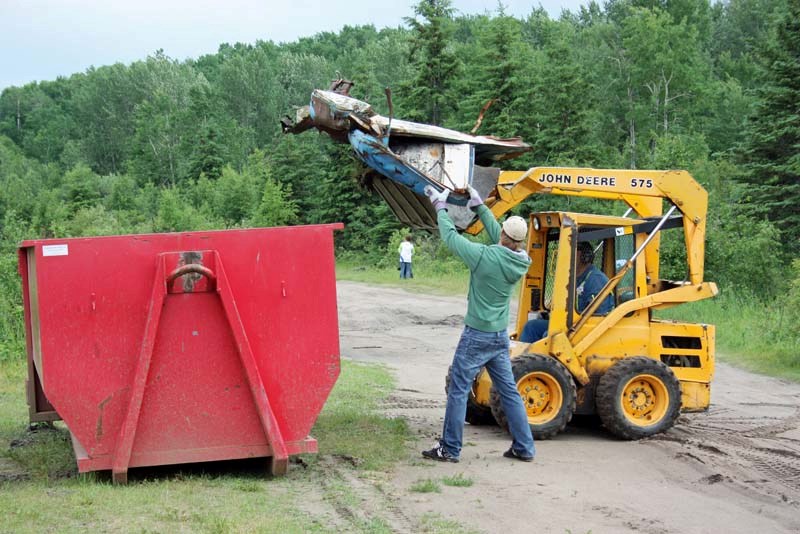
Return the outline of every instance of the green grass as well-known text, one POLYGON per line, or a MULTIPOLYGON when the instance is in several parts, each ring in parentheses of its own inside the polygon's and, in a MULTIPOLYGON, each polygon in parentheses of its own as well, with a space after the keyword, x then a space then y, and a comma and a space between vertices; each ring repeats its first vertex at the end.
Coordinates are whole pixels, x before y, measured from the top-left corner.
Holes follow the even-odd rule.
POLYGON ((205 532, 329 532, 296 508, 294 500, 298 495, 292 488, 294 480, 259 480, 260 490, 255 492, 242 492, 237 489, 243 481, 235 476, 207 477, 196 475, 178 479, 162 479, 135 483, 125 487, 119 487, 84 476, 55 482, 11 482, 3 484, 0 493, 0 509, 4 518, 4 530, 8 532, 77 532, 81 531, 164 532, 179 530, 205 532))
POLYGON ((442 517, 438 514, 429 513, 422 516, 422 532, 429 534, 477 534, 480 532, 473 529, 469 529, 464 527, 455 521, 449 520, 442 517))
POLYGON ((27 372, 26 360, 20 359, 0 363, 0 440, 5 436, 11 435, 27 417, 27 408, 25 392, 25 384, 27 372))
POLYGON ((447 477, 442 478, 442 483, 447 486, 456 487, 471 487, 474 482, 471 478, 465 477, 460 473, 453 476, 447 477))
POLYGON ((40 425, 36 431, 20 430, 16 438, 10 442, 7 451, 2 455, 17 464, 27 476, 34 479, 51 480, 74 476, 76 472, 75 463, 68 431, 64 425, 61 423, 54 426, 46 425, 40 425))
POLYGON ((434 480, 429 478, 427 479, 422 479, 417 481, 410 486, 410 491, 420 493, 440 493, 441 489, 440 485, 434 480))
MULTIPOLYGON (((395 463, 397 459, 403 457, 409 435, 409 431, 405 420, 400 418, 388 418, 379 414, 378 404, 394 390, 394 380, 383 366, 363 364, 345 361, 341 375, 313 430, 314 437, 318 440, 321 454, 346 456, 352 463, 366 470, 383 470, 395 463)), ((316 458, 312 456, 308 460, 313 463, 316 458)))
MULTIPOLYGON (((136 476, 134 471, 127 486, 113 486, 106 474, 77 475, 67 431, 62 423, 33 432, 28 431, 24 388, 25 378, 25 361, 0 363, 0 514, 3 532, 171 532, 175 531, 221 533, 245 532, 328 533, 337 529, 298 506, 312 486, 320 488, 320 479, 329 476, 315 455, 304 457, 309 467, 292 466, 287 477, 270 478, 265 476, 262 463, 227 465, 199 469, 195 467, 158 469, 136 476)), ((321 455, 347 455, 352 461, 344 464, 348 470, 389 469, 396 460, 404 457, 409 434, 404 421, 378 415, 379 404, 395 387, 388 372, 382 367, 343 361, 341 375, 312 433, 318 439, 321 455)), ((392 531, 380 517, 365 517, 347 526, 349 531, 377 533, 392 531)), ((324 497, 338 500, 334 484, 323 488, 324 497)))
POLYGON ((413 264, 414 278, 410 279, 400 280, 398 271, 394 268, 383 268, 354 263, 350 261, 338 261, 336 268, 337 279, 377 285, 389 285, 398 286, 414 292, 428 292, 433 291, 439 294, 454 295, 466 295, 468 287, 469 275, 467 268, 463 264, 452 262, 438 264, 421 261, 413 264))

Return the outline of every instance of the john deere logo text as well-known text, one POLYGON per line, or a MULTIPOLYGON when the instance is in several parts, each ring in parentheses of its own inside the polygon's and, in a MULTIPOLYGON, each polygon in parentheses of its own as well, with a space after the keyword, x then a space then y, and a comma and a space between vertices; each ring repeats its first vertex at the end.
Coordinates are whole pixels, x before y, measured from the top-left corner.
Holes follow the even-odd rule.
POLYGON ((604 186, 613 187, 617 185, 616 181, 616 177, 592 176, 585 176, 579 175, 575 177, 568 174, 556 174, 548 173, 540 176, 538 182, 545 184, 570 184, 583 185, 604 186))

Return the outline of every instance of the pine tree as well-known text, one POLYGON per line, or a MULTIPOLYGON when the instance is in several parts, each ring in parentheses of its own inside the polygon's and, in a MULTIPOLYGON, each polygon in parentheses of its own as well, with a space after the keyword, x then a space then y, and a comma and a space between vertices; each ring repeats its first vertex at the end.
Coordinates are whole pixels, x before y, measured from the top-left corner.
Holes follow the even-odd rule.
POLYGON ((741 153, 745 171, 739 179, 747 185, 747 191, 744 200, 746 206, 754 213, 765 216, 779 228, 789 253, 795 255, 800 254, 800 0, 788 0, 788 13, 779 25, 774 39, 765 48, 762 53, 764 69, 763 82, 757 92, 759 103, 749 125, 749 134, 741 153))
POLYGON ((416 15, 425 19, 422 23, 415 18, 405 18, 406 22, 410 25, 413 33, 410 59, 416 73, 410 84, 405 84, 407 118, 440 126, 446 118, 448 110, 453 106, 450 89, 458 71, 458 64, 456 56, 450 46, 453 10, 450 0, 421 0, 414 8, 416 15))
POLYGON ((461 131, 469 131, 478 125, 477 134, 504 137, 513 137, 521 134, 523 116, 531 111, 528 105, 514 113, 514 103, 525 90, 526 78, 531 68, 528 60, 533 51, 522 41, 521 29, 522 22, 505 14, 501 6, 496 17, 478 22, 478 34, 474 44, 461 52, 468 75, 460 77, 460 86, 464 96, 460 98, 458 121, 454 126, 461 131), (475 123, 484 109, 483 118, 480 123, 475 123))
MULTIPOLYGON (((552 41, 546 44, 542 51, 539 75, 530 83, 528 104, 532 111, 529 121, 536 124, 529 124, 526 130, 526 138, 533 144, 538 161, 553 164, 569 164, 573 162, 589 166, 597 160, 599 150, 592 138, 590 125, 596 103, 594 96, 594 88, 574 56, 574 49, 568 37, 556 32, 552 41)), ((564 23, 558 23, 559 29, 564 27, 564 23)))
POLYGON ((196 180, 202 174, 211 179, 216 179, 220 177, 225 164, 225 160, 223 156, 223 149, 217 141, 217 134, 216 130, 213 126, 209 126, 201 135, 199 139, 193 155, 189 162, 189 169, 188 176, 196 180))

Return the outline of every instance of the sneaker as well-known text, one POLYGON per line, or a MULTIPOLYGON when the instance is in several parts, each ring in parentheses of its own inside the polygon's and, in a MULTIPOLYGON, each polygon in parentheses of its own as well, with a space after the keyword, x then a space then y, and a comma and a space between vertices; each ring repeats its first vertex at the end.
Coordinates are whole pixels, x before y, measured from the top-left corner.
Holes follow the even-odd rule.
POLYGON ((443 448, 443 447, 440 443, 429 450, 422 451, 423 457, 434 460, 443 462, 447 462, 458 463, 459 459, 453 456, 443 448))
POLYGON ((503 457, 515 459, 526 462, 532 462, 534 458, 533 456, 523 456, 516 452, 513 448, 508 448, 510 449, 503 453, 503 457))

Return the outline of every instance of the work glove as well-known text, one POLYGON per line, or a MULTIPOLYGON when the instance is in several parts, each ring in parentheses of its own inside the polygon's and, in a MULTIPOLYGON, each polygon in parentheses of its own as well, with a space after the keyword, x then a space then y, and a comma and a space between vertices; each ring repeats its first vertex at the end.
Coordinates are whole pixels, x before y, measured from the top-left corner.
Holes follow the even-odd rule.
POLYGON ((425 186, 424 191, 425 195, 428 197, 434 208, 437 212, 442 209, 446 209, 446 201, 449 194, 449 190, 445 189, 441 191, 437 191, 434 187, 430 186, 425 186))
POLYGON ((470 198, 467 204, 467 208, 476 208, 484 203, 477 190, 470 185, 469 184, 468 190, 470 198))

